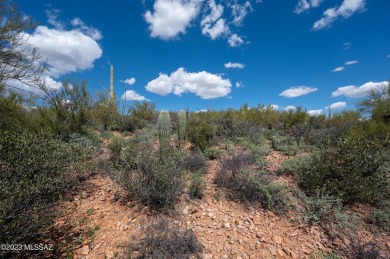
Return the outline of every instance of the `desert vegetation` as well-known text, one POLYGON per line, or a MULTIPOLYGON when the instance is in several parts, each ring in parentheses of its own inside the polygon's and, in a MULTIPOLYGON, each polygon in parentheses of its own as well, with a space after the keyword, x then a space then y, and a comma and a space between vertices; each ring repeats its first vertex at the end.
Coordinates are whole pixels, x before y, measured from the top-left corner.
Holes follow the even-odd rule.
MULTIPOLYGON (((193 258, 215 253, 215 258, 226 254, 239 259, 235 250, 213 250, 199 238, 203 234, 187 218, 189 214, 195 219, 206 217, 216 220, 210 208, 216 209, 218 203, 233 206, 244 214, 253 211, 257 215, 289 222, 291 229, 315 229, 325 234, 322 240, 332 240, 316 247, 294 248, 270 235, 279 250, 275 250, 287 257, 344 258, 385 258, 389 255, 390 205, 390 88, 388 84, 357 104, 360 109, 325 115, 311 116, 302 108, 282 112, 261 104, 250 109, 245 105, 238 109, 195 111, 159 111, 152 102, 135 102, 125 111, 119 109, 119 101, 105 93, 94 96, 88 90, 86 81, 64 81, 58 91, 51 91, 42 78, 44 67, 36 67, 37 54, 35 49, 18 47, 18 32, 35 26, 31 20, 22 18, 14 6, 2 6, 1 12, 9 12, 11 18, 1 25, 0 38, 0 217, 0 244, 34 244, 54 241, 54 251, 0 251, 0 257, 8 258, 19 257, 37 258, 48 257, 79 258, 99 250, 91 240, 102 231, 98 220, 90 229, 81 224, 76 235, 57 227, 56 221, 64 216, 60 208, 66 203, 70 211, 81 206, 79 196, 87 202, 94 200, 86 198, 94 189, 86 189, 91 178, 98 177, 115 185, 120 190, 108 201, 143 213, 144 221, 139 229, 133 227, 135 239, 129 233, 126 247, 108 255, 103 253, 105 257, 156 258, 193 258), (8 84, 12 78, 37 88, 39 95, 27 95, 8 84), (370 240, 361 240, 362 233, 371 236, 370 240), (60 236, 64 239, 64 243, 55 243, 60 236), (80 252, 80 246, 89 248, 80 252)), ((231 230, 233 224, 248 229, 247 224, 257 227, 255 217, 237 218, 232 223, 224 222, 218 229, 231 230)), ((274 257, 274 251, 268 245, 253 251, 249 247, 239 258, 257 258, 264 253, 274 257)), ((256 247, 268 242, 261 228, 255 232, 251 234, 256 247)), ((94 216, 101 207, 86 209, 86 216, 94 216)), ((70 217, 62 223, 71 228, 76 226, 70 217)))

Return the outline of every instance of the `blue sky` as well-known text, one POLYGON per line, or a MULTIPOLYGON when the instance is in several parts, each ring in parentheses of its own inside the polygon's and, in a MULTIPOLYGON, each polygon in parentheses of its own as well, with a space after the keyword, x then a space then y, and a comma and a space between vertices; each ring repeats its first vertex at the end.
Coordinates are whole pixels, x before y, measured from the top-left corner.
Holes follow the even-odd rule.
POLYGON ((365 96, 369 90, 378 87, 390 78, 390 1, 384 0, 218 0, 203 1, 199 0, 112 0, 108 2, 94 0, 68 1, 21 0, 20 9, 25 13, 32 16, 39 24, 36 30, 29 32, 28 42, 38 48, 42 56, 48 63, 47 82, 57 89, 60 81, 67 78, 88 80, 88 86, 92 94, 109 88, 109 65, 113 64, 115 71, 115 94, 120 101, 127 89, 127 103, 145 99, 156 103, 158 109, 178 110, 188 107, 192 110, 238 108, 247 102, 251 108, 259 104, 272 105, 281 109, 291 106, 302 106, 308 110, 326 113, 326 107, 331 106, 333 110, 353 109, 357 100, 365 96))

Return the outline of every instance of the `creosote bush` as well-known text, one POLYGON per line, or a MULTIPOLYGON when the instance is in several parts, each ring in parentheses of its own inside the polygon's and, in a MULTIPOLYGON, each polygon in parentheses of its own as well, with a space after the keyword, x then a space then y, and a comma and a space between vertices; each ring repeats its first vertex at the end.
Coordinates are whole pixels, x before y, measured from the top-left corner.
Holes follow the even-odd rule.
POLYGON ((376 205, 382 204, 390 199, 390 190, 388 177, 389 171, 385 165, 389 158, 387 152, 389 139, 380 141, 375 138, 370 139, 362 136, 348 138, 338 142, 336 145, 328 145, 316 154, 312 155, 309 163, 304 164, 297 170, 298 184, 304 191, 310 195, 314 195, 317 189, 323 189, 330 194, 339 197, 346 204, 351 204, 357 202, 361 202, 376 205))
POLYGON ((298 170, 302 167, 307 167, 311 160, 311 156, 307 155, 302 155, 300 156, 296 156, 283 161, 279 168, 278 168, 276 172, 278 175, 287 174, 295 175, 298 170))
POLYGON ((287 188, 286 187, 272 182, 271 176, 266 171, 257 171, 249 167, 254 164, 253 157, 243 154, 238 155, 234 154, 229 157, 225 157, 221 162, 222 166, 220 171, 219 169, 216 174, 215 181, 218 186, 224 188, 229 191, 228 196, 235 200, 257 204, 264 208, 268 209, 279 215, 287 212, 290 207, 290 200, 287 188))
POLYGON ((17 132, 1 131, 0 136, 0 240, 2 244, 34 243, 45 236, 44 229, 50 225, 53 213, 52 204, 59 199, 76 183, 77 175, 81 174, 83 169, 82 165, 89 161, 93 153, 93 149, 81 145, 77 143, 66 143, 45 133, 35 134, 23 132, 17 132))
POLYGON ((132 251, 138 251, 136 258, 154 258, 169 259, 173 258, 178 259, 199 257, 202 250, 202 244, 197 239, 192 230, 181 230, 178 225, 163 218, 157 218, 149 224, 143 226, 142 232, 146 237, 140 242, 136 242, 139 240, 135 240, 129 248, 130 259, 132 251))
POLYGON ((279 134, 272 136, 271 139, 272 148, 277 151, 280 151, 287 155, 292 156, 296 155, 299 149, 294 139, 290 137, 278 135, 279 134))
POLYGON ((184 157, 182 165, 183 169, 191 172, 192 173, 196 173, 201 172, 202 174, 205 170, 207 165, 206 164, 206 159, 202 152, 198 149, 196 149, 192 152, 191 152, 184 157))
POLYGON ((369 219, 369 223, 373 224, 382 230, 386 232, 390 232, 390 208, 388 207, 381 209, 375 209, 372 213, 369 219))
POLYGON ((198 148, 203 151, 208 147, 210 146, 214 137, 215 133, 215 129, 213 125, 203 120, 200 120, 200 118, 195 117, 191 118, 190 118, 188 122, 187 133, 188 140, 192 142, 198 148))
POLYGON ((340 200, 328 194, 322 190, 317 190, 314 195, 306 198, 307 213, 304 217, 310 224, 324 222, 328 222, 334 220, 336 213, 340 211, 342 205, 340 200))
POLYGON ((221 153, 219 149, 212 147, 208 148, 206 148, 203 152, 206 157, 211 160, 217 159, 219 157, 220 153, 221 153))
POLYGON ((203 177, 203 175, 200 170, 199 172, 193 174, 191 180, 191 182, 189 188, 189 194, 192 199, 196 198, 200 199, 203 198, 204 192, 204 190, 206 183, 203 177))
MULTIPOLYGON (((115 179, 130 193, 133 198, 155 210, 162 210, 172 206, 181 192, 184 186, 182 163, 183 159, 183 154, 179 151, 173 148, 165 148, 163 152, 153 151, 152 146, 142 143, 138 143, 135 148, 131 145, 137 143, 130 141, 128 145, 122 148, 122 152, 128 152, 129 158, 127 162, 130 166, 117 169, 110 175, 115 179)), ((125 165, 125 160, 120 162, 125 165)))

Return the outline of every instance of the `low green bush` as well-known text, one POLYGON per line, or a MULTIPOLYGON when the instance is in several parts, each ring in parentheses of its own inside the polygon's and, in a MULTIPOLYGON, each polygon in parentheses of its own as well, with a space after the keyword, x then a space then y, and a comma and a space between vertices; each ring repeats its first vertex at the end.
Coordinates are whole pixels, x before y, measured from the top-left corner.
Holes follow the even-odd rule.
POLYGON ((92 158, 93 150, 75 142, 67 143, 55 138, 46 133, 35 134, 23 132, 0 131, 0 243, 4 244, 33 243, 45 237, 45 229, 50 225, 53 218, 53 203, 62 197, 77 181, 77 176, 82 173, 83 167, 92 158))
POLYGON ((305 216, 304 214, 304 219, 310 223, 310 224, 323 222, 327 222, 331 221, 335 218, 335 214, 340 211, 341 207, 341 200, 334 197, 321 190, 317 190, 314 195, 306 198, 306 202, 307 212, 305 216))
POLYGON ((91 132, 85 132, 84 134, 76 133, 72 133, 68 135, 63 136, 62 139, 64 142, 76 144, 84 147, 87 149, 91 150, 92 153, 95 154, 99 151, 101 142, 100 138, 95 134, 91 132))
POLYGON ((116 136, 114 136, 111 140, 111 141, 108 145, 109 150, 110 148, 111 154, 111 158, 110 156, 111 161, 116 162, 118 162, 120 159, 121 152, 123 147, 125 146, 127 142, 124 138, 116 136))
POLYGON ((388 206, 387 208, 381 209, 375 209, 372 213, 369 219, 369 221, 372 225, 373 224, 384 231, 389 232, 390 232, 390 209, 388 206))
POLYGON ((244 119, 234 119, 231 115, 223 115, 223 117, 218 119, 215 124, 216 126, 216 136, 221 140, 231 140, 233 141, 238 138, 245 137, 256 143, 257 142, 262 131, 260 127, 249 121, 244 119))
POLYGON ((212 144, 212 141, 214 137, 215 133, 215 129, 213 125, 207 122, 195 117, 196 118, 190 118, 188 122, 187 133, 187 137, 190 142, 203 151, 212 144))
POLYGON ((206 157, 211 160, 213 160, 218 158, 220 154, 221 153, 219 149, 215 148, 206 148, 203 152, 206 157))
POLYGON ((200 172, 203 173, 206 169, 206 159, 202 152, 200 150, 196 149, 192 152, 191 152, 184 157, 182 164, 183 169, 191 172, 192 173, 196 173, 200 172))
POLYGON ((249 152, 249 155, 253 158, 254 162, 258 165, 260 169, 264 169, 267 165, 266 161, 264 157, 265 156, 269 154, 269 149, 266 143, 265 144, 265 140, 264 136, 260 135, 259 135, 255 143, 250 138, 246 137, 239 137, 235 139, 235 143, 249 152))
POLYGON ((201 172, 199 172, 192 175, 191 182, 189 188, 189 194, 191 198, 196 198, 200 199, 202 198, 204 194, 204 190, 206 183, 201 172))
POLYGON ((141 144, 136 150, 135 168, 119 168, 111 174, 131 195, 134 198, 143 204, 155 210, 162 210, 171 207, 177 199, 179 195, 184 187, 184 172, 182 164, 183 158, 183 154, 175 148, 170 148, 163 151, 165 152, 154 152, 153 149, 141 144))
POLYGON ((142 228, 142 233, 146 236, 139 241, 138 239, 131 242, 129 249, 129 258, 159 258, 163 259, 182 258, 199 258, 202 251, 202 244, 197 239, 193 231, 191 230, 181 230, 179 226, 163 218, 158 218, 150 223, 145 225, 142 228), (132 251, 137 251, 135 257, 133 257, 132 251))
POLYGON ((304 155, 300 156, 297 156, 283 161, 279 168, 277 169, 276 173, 279 175, 288 174, 295 175, 300 168, 302 167, 307 168, 308 164, 311 160, 311 156, 309 155, 304 155))
POLYGON ((309 163, 304 164, 297 170, 298 184, 304 191, 310 195, 314 195, 317 189, 322 189, 329 193, 342 199, 343 203, 350 204, 357 202, 361 202, 376 205, 382 204, 390 199, 390 192, 388 164, 389 157, 387 149, 390 139, 385 141, 374 138, 367 138, 364 136, 356 136, 338 142, 334 145, 332 144, 326 146, 317 153, 312 155, 309 163))
POLYGON ((293 138, 279 135, 275 135, 271 137, 271 141, 272 147, 274 150, 282 152, 287 155, 292 156, 296 155, 299 150, 298 146, 297 146, 296 142, 293 138))
POLYGON ((253 157, 244 154, 238 155, 233 154, 229 157, 225 157, 221 162, 222 166, 216 173, 215 181, 218 186, 225 188, 231 198, 238 201, 258 204, 260 207, 268 209, 279 215, 287 212, 291 205, 288 189, 284 186, 272 182, 271 176, 267 173, 263 171, 258 171, 248 168, 249 165, 253 164, 253 157))

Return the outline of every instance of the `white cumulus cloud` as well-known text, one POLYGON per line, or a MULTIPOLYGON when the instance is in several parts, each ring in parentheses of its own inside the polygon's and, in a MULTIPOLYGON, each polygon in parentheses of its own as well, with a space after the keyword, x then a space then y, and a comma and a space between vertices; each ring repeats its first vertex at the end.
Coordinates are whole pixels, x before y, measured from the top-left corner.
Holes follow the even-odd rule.
MULTIPOLYGON (((42 97, 45 95, 45 92, 38 88, 39 87, 29 85, 13 79, 11 79, 6 81, 7 89, 9 89, 24 96, 33 95, 33 96, 42 97)), ((56 81, 52 78, 48 76, 44 76, 42 79, 45 86, 49 92, 54 92, 58 90, 62 87, 61 83, 56 81)))
POLYGON ((379 82, 372 82, 372 81, 364 84, 358 87, 353 85, 348 86, 340 87, 335 91, 332 93, 332 97, 343 96, 349 97, 352 98, 360 98, 368 95, 370 91, 373 91, 378 90, 382 87, 387 85, 387 81, 379 82))
POLYGON ((201 109, 199 110, 198 110, 194 113, 204 113, 209 112, 205 109, 201 109))
POLYGON ((224 36, 228 34, 229 32, 229 28, 226 23, 225 19, 221 18, 223 14, 224 8, 221 4, 216 4, 215 0, 209 0, 208 3, 208 14, 203 16, 202 20, 201 21, 202 33, 205 35, 209 36, 213 40, 219 37, 220 36, 224 36))
POLYGON ((229 79, 224 79, 219 75, 209 73, 205 71, 194 73, 187 72, 184 68, 180 68, 175 71, 169 76, 165 74, 160 74, 159 77, 151 81, 147 84, 146 89, 151 92, 161 95, 166 95, 172 93, 179 96, 187 92, 195 94, 203 99, 211 99, 226 96, 231 92, 231 87, 232 85, 229 79))
POLYGON ((137 93, 133 90, 127 90, 122 96, 122 100, 135 101, 149 101, 149 100, 145 98, 145 97, 137 93))
POLYGON ((123 82, 129 85, 133 85, 136 81, 136 80, 133 76, 132 78, 124 80, 123 82))
POLYGON ((351 65, 356 64, 359 62, 355 60, 351 60, 353 61, 348 61, 344 64, 347 65, 351 65))
POLYGON ((47 9, 49 10, 45 10, 46 15, 48 20, 48 23, 56 28, 56 29, 63 30, 65 27, 64 23, 58 20, 59 15, 61 12, 61 10, 57 9, 47 9))
POLYGON ((318 116, 322 114, 322 109, 318 109, 320 110, 310 110, 306 112, 311 116, 318 116))
POLYGON ((253 9, 249 1, 244 2, 246 3, 241 4, 237 3, 237 2, 231 5, 232 11, 233 19, 232 23, 236 26, 242 26, 243 21, 247 14, 253 11, 253 9))
POLYGON ((271 108, 276 111, 277 110, 279 109, 279 106, 275 104, 270 105, 271 108))
POLYGON ((344 68, 342 65, 341 67, 337 67, 330 72, 339 72, 344 70, 344 68))
POLYGON ((83 21, 79 18, 74 18, 71 22, 72 25, 78 30, 79 30, 86 35, 90 36, 92 39, 96 40, 100 40, 102 39, 102 35, 101 33, 98 29, 85 25, 83 21))
POLYGON ((236 82, 235 85, 237 88, 243 87, 243 86, 242 82, 236 82))
POLYGON ((344 63, 344 66, 337 67, 330 72, 339 72, 344 70, 345 68, 345 66, 354 65, 352 64, 356 64, 359 62, 355 60, 351 60, 353 61, 348 61, 344 63))
POLYGON ((296 110, 296 107, 294 106, 288 106, 284 108, 285 111, 289 111, 292 110, 292 111, 296 110))
POLYGON ((337 102, 335 103, 334 103, 329 106, 325 107, 325 109, 330 109, 332 110, 337 109, 341 109, 346 107, 346 102, 337 102))
POLYGON ((241 37, 236 34, 233 34, 229 36, 228 41, 229 45, 232 47, 237 47, 243 44, 244 42, 243 38, 241 37))
POLYGON ((177 37, 180 33, 185 34, 187 28, 190 24, 197 16, 199 12, 202 2, 195 0, 156 0, 153 6, 153 12, 147 11, 144 16, 145 21, 149 24, 149 28, 151 36, 160 38, 164 40, 169 40, 177 37))
POLYGON ((350 17, 357 12, 363 10, 365 6, 366 2, 366 0, 344 0, 340 6, 328 9, 323 13, 323 17, 319 20, 315 22, 312 29, 315 30, 319 30, 332 26, 332 25, 337 19, 342 18, 346 19, 350 17))
POLYGON ((292 98, 297 97, 308 94, 312 92, 314 92, 318 90, 318 88, 309 87, 305 86, 295 86, 297 87, 292 87, 280 93, 279 96, 282 96, 286 98, 292 98))
POLYGON ((225 68, 233 68, 242 69, 246 66, 244 64, 238 63, 229 62, 224 64, 225 68))
POLYGON ((296 6, 294 11, 295 13, 300 14, 308 10, 308 9, 317 7, 324 1, 322 0, 299 0, 297 6, 296 6))
POLYGON ((51 29, 45 26, 38 26, 34 32, 30 35, 26 35, 26 42, 37 48, 42 57, 42 61, 48 63, 48 74, 53 77, 56 77, 73 72, 93 68, 94 61, 100 58, 102 54, 102 50, 98 43, 91 37, 78 30, 65 30, 51 29))
POLYGON ((226 23, 225 19, 219 19, 215 24, 211 25, 212 24, 207 24, 202 28, 202 32, 204 35, 208 35, 213 40, 221 36, 223 36, 229 33, 229 28, 226 24, 226 23))

